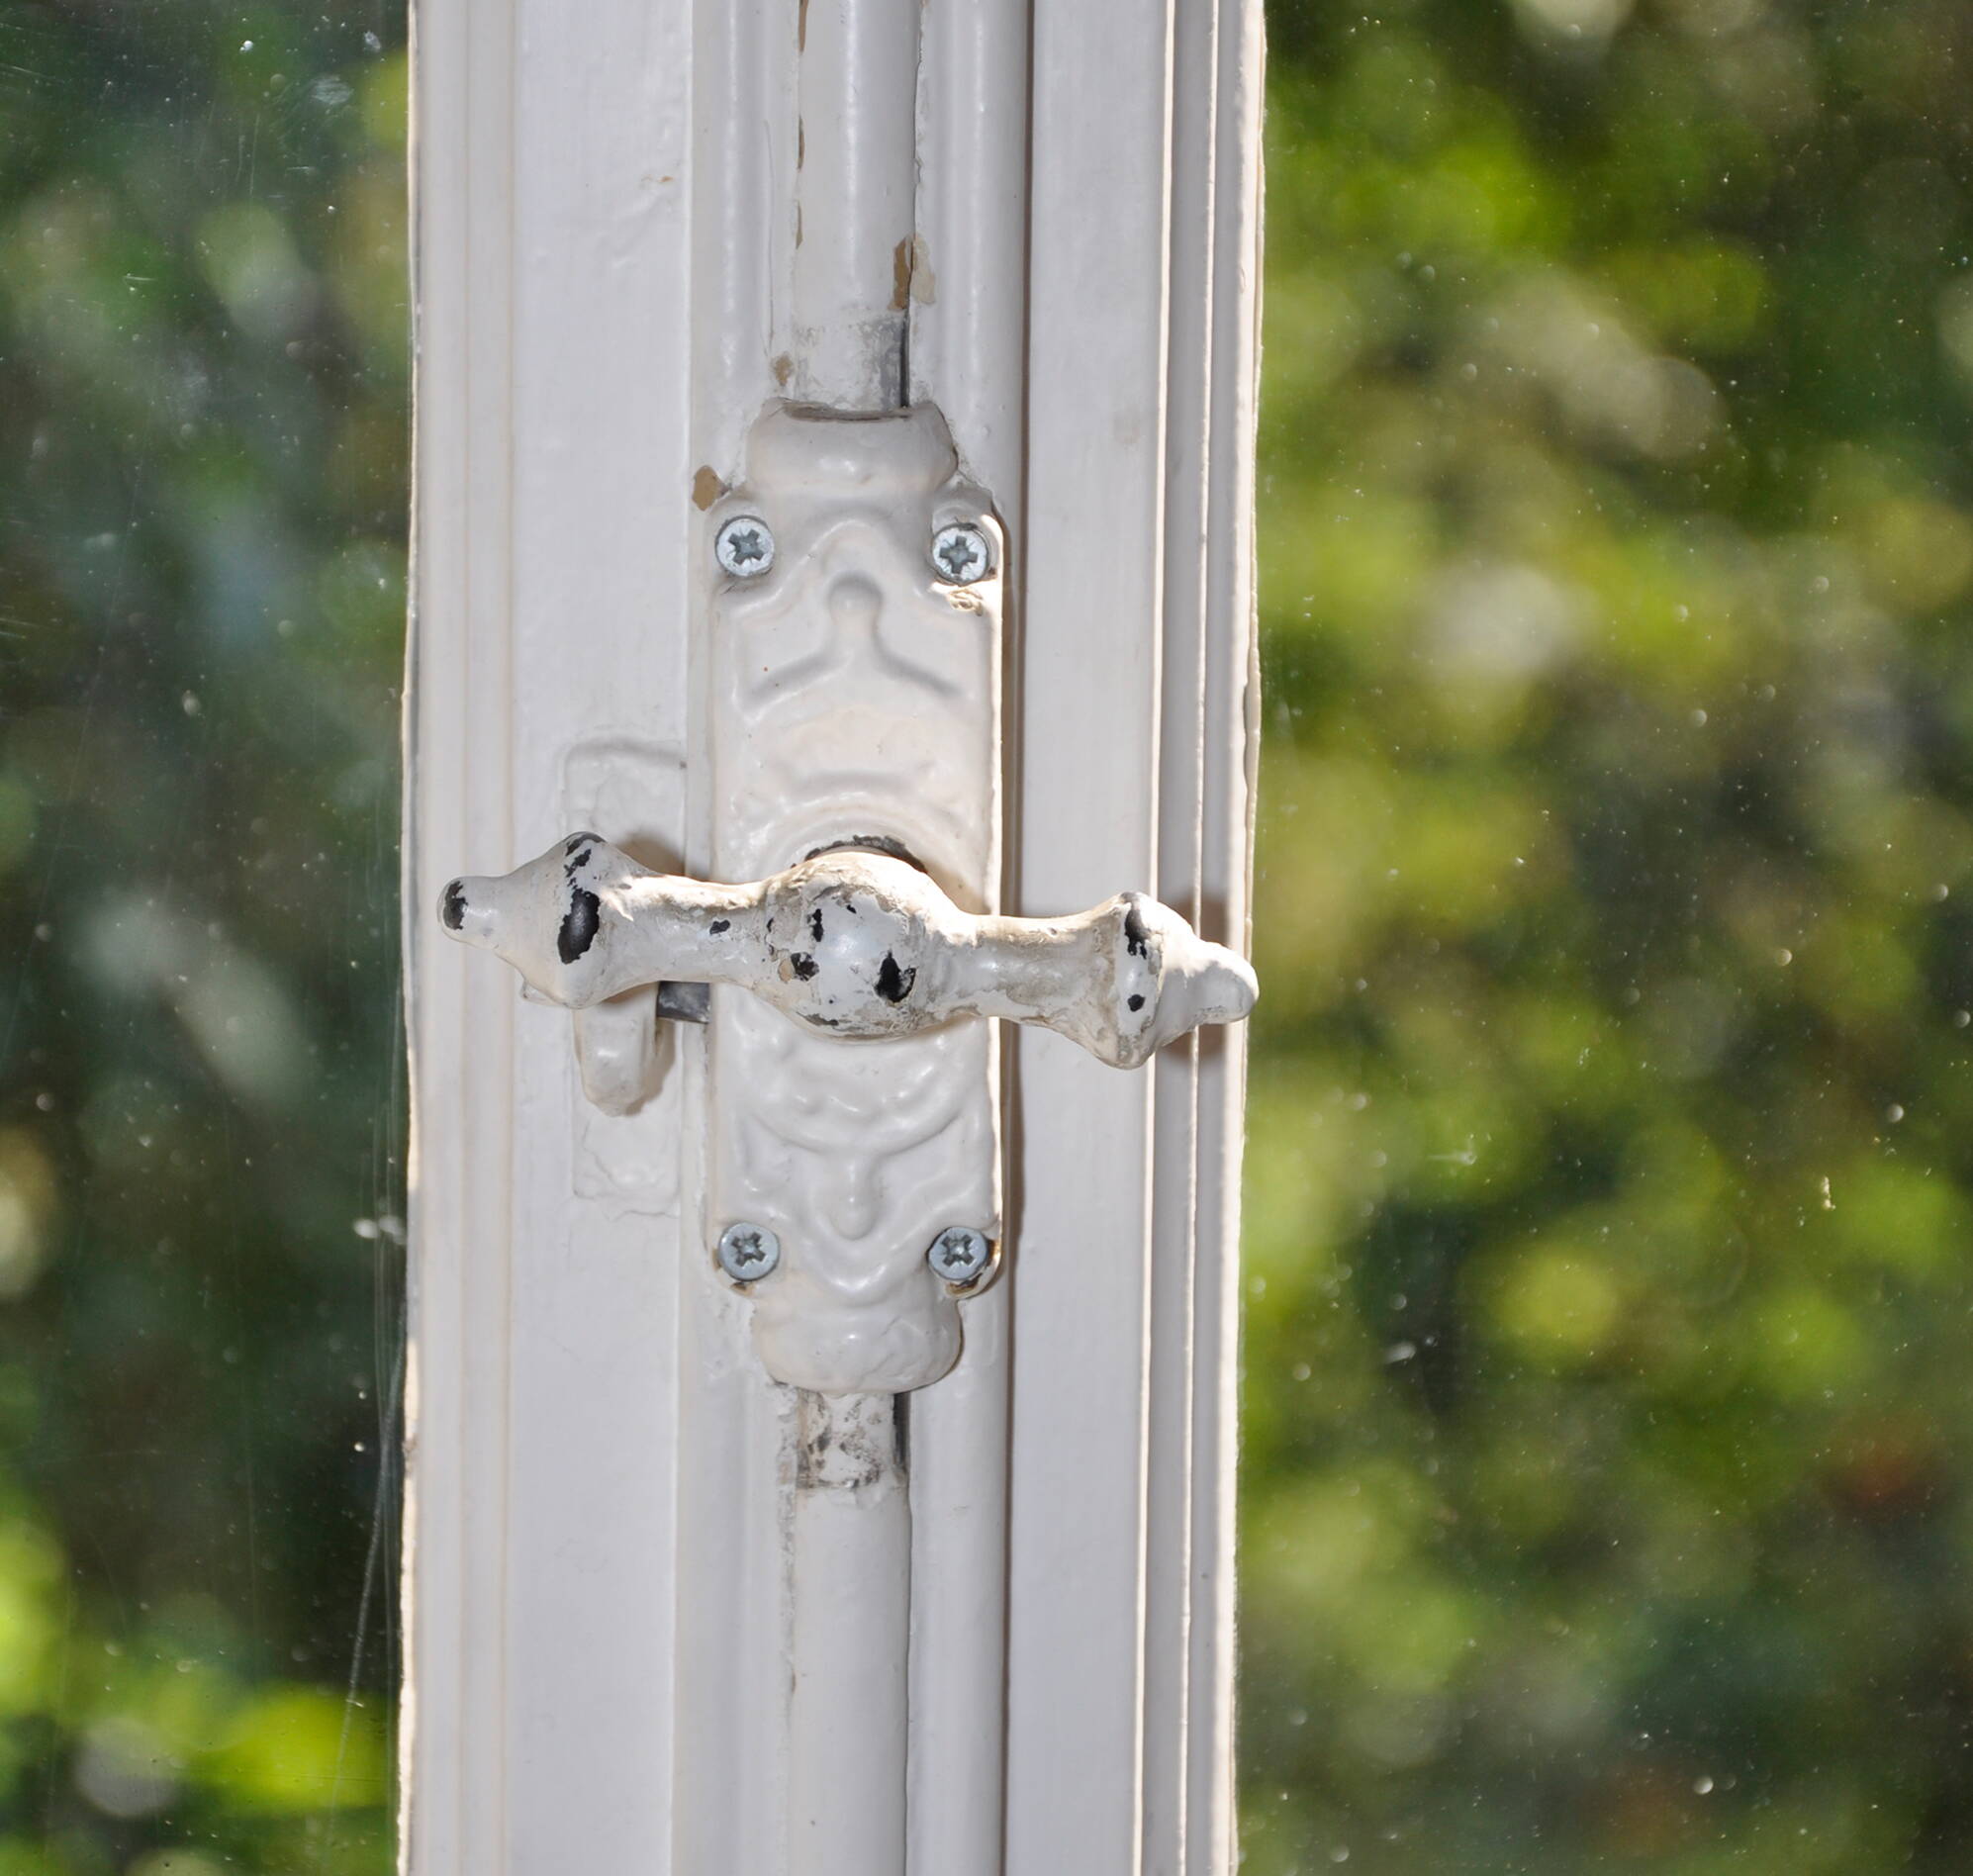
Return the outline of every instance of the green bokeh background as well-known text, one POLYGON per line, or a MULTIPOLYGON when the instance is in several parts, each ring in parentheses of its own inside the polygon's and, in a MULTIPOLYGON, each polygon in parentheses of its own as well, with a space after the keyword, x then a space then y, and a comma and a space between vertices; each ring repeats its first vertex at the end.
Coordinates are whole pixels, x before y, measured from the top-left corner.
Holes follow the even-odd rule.
POLYGON ((1973 9, 1955 0, 1393 0, 1371 12, 1308 1, 1273 17, 1262 537, 1265 707, 1247 1283, 1242 1767, 1252 1876, 1316 1871, 1877 1873, 1973 1869, 1973 1082, 1972 749, 1973 9))
POLYGON ((402 654, 407 445, 403 25, 395 5, 0 4, 0 1876, 372 1876, 388 1868, 395 1636, 395 1407, 401 1341, 401 1031, 396 1012, 397 690, 402 654))
MULTIPOLYGON (((1262 530, 1266 704, 1247 1286, 1241 1753, 1249 1871, 1864 1875, 1973 1868, 1973 5, 1964 0, 1392 0, 1375 11, 1286 0, 1272 11, 1262 530)), ((397 764, 407 448, 403 24, 395 5, 0 4, 0 1876, 378 1875, 389 1866, 403 1107, 395 977, 397 764)))

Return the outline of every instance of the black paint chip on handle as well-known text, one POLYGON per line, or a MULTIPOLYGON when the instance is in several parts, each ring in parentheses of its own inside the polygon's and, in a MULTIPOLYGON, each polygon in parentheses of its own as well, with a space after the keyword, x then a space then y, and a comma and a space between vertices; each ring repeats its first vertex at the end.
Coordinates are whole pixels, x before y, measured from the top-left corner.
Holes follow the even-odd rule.
POLYGON ((571 965, 579 961, 591 947, 600 928, 601 901, 597 893, 581 887, 572 887, 570 905, 557 933, 557 951, 562 963, 571 965))

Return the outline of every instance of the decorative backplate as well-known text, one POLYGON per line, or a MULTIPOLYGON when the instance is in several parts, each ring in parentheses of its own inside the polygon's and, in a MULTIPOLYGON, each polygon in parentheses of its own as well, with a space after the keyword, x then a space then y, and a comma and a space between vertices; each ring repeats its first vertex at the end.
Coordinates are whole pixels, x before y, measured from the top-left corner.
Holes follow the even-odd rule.
MULTIPOLYGON (((1003 543, 984 493, 959 480, 951 435, 933 408, 859 420, 778 406, 752 428, 746 479, 708 512, 711 530, 742 515, 763 519, 775 542, 771 569, 749 577, 718 576, 710 604, 713 877, 752 881, 832 846, 871 847, 914 860, 966 910, 994 910, 999 867, 998 728, 1003 543), (953 585, 932 559, 933 537, 956 521, 981 526, 992 548, 990 569, 968 584, 953 585)), ((783 1248, 777 1268, 750 1286, 758 1351, 777 1379, 826 1393, 908 1391, 939 1378, 957 1359, 961 1337, 956 1293, 928 1267, 926 1250, 947 1227, 969 1225, 999 1239, 996 1039, 990 1024, 969 1020, 905 1039, 852 1042, 815 1034, 736 988, 716 987, 711 1006, 707 1247, 735 1221, 771 1227, 783 1248)))

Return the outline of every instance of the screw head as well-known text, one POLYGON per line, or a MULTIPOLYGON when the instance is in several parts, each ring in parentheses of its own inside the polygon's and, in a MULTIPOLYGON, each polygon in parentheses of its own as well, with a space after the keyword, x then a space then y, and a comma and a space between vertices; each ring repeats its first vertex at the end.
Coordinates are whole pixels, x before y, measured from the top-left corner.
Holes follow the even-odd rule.
POLYGON ((770 1228, 742 1221, 728 1225, 722 1232, 716 1244, 716 1259, 723 1272, 736 1283, 747 1284, 766 1276, 779 1266, 781 1247, 777 1234, 770 1228))
POLYGON ((978 582, 991 571, 992 561, 989 541, 985 529, 971 522, 954 522, 938 528, 932 537, 931 557, 942 578, 950 584, 963 586, 978 582))
POLYGON ((771 530, 761 517, 743 515, 730 517, 718 527, 714 542, 715 557, 722 570, 736 578, 750 578, 765 574, 775 563, 775 542, 771 530))
POLYGON ((993 1243, 986 1233, 974 1227, 954 1226, 941 1231, 928 1248, 927 1262, 934 1274, 951 1285, 964 1286, 978 1282, 992 1266, 993 1243))

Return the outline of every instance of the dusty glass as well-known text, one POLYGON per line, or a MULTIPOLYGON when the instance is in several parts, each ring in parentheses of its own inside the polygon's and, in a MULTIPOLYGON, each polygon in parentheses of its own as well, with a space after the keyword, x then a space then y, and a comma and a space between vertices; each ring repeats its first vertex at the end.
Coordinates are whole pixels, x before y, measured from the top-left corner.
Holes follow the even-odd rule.
POLYGON ((1306 3, 1274 9, 1270 89, 1262 573, 1267 690, 1257 937, 1261 973, 1248 1183, 1242 1764, 1251 1876, 1349 1868, 1390 1873, 1962 1871, 1973 1859, 1968 1326, 1973 1308, 1973 271, 1967 83, 1973 13, 1961 0, 1405 0, 1372 13, 1306 3))
POLYGON ((402 18, 394 6, 64 6, 0 2, 0 1871, 6 1876, 213 1876, 230 1869, 376 1872, 389 1868, 403 1111, 396 921, 407 405, 402 18))

